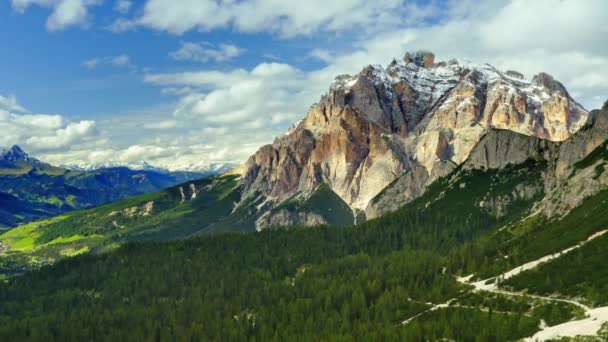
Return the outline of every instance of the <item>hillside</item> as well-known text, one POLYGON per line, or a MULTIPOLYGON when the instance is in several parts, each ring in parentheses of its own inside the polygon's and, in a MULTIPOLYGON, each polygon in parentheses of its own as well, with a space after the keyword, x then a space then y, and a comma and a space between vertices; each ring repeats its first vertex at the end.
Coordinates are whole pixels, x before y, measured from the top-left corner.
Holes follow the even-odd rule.
POLYGON ((180 173, 166 174, 152 171, 140 170, 133 170, 122 167, 105 168, 88 171, 76 171, 50 165, 31 157, 17 145, 0 153, 0 194, 1 198, 0 215, 0 231, 5 231, 20 224, 29 222, 39 219, 58 215, 73 210, 97 206, 133 196, 156 191, 192 179, 202 178, 205 174, 191 173, 180 173))
MULTIPOLYGON (((605 235, 581 247, 581 253, 591 252, 593 259, 565 256, 540 267, 541 281, 525 282, 526 272, 506 283, 506 294, 477 289, 457 278, 473 274, 479 279, 495 276, 518 265, 564 249, 583 241, 608 225, 603 192, 593 196, 561 219, 546 220, 535 214, 535 206, 542 194, 509 202, 498 212, 495 208, 478 206, 489 194, 499 197, 510 196, 514 188, 537 184, 547 171, 548 162, 529 160, 524 163, 493 170, 467 170, 462 168, 434 183, 424 195, 395 212, 358 225, 339 229, 326 226, 263 231, 257 234, 225 234, 168 243, 148 242, 130 243, 109 254, 79 256, 10 280, 0 287, 0 337, 34 340, 96 339, 100 336, 133 340, 292 340, 362 339, 367 340, 408 340, 435 339, 512 341, 531 336, 547 327, 558 327, 583 321, 585 312, 577 303, 507 292, 525 287, 538 294, 562 290, 537 288, 544 278, 561 274, 559 264, 583 261, 591 268, 602 260, 605 235)), ((602 305, 602 301, 565 286, 560 298, 589 298, 585 305, 602 305)), ((587 293, 602 293, 603 283, 600 276, 584 282, 587 293)))

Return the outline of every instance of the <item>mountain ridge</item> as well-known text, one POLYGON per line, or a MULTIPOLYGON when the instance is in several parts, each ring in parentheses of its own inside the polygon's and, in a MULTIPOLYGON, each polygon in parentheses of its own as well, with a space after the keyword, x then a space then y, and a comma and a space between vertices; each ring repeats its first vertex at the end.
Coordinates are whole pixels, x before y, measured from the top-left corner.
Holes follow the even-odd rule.
MULTIPOLYGON (((423 188, 439 177, 446 175, 467 159, 470 152, 489 128, 505 129, 553 141, 564 141, 587 123, 588 112, 571 97, 563 85, 546 73, 539 73, 530 82, 514 71, 502 72, 491 66, 455 60, 435 63, 433 54, 428 52, 406 53, 403 62, 392 61, 387 68, 370 65, 354 76, 344 75, 337 77, 319 103, 313 106, 304 120, 269 145, 264 146, 246 162, 243 178, 245 200, 250 196, 262 196, 276 206, 297 194, 307 196, 324 182, 355 211, 363 211, 371 218, 377 212, 368 206, 372 199, 403 174, 410 171, 423 176, 425 184, 415 184, 415 188, 423 188)), ((261 220, 258 229, 266 227, 261 220)))

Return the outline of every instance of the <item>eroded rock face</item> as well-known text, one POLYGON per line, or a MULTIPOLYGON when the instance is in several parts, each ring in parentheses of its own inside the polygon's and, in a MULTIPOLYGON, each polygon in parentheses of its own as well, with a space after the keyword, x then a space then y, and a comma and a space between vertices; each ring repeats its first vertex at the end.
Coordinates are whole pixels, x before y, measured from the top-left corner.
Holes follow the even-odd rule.
POLYGON ((404 202, 397 201, 391 205, 370 205, 371 200, 397 178, 401 194, 394 194, 403 201, 408 201, 420 195, 428 184, 466 161, 482 138, 493 129, 506 130, 537 138, 531 146, 523 146, 531 142, 496 140, 487 142, 486 155, 472 155, 470 167, 494 167, 506 160, 520 160, 526 152, 518 154, 520 149, 535 149, 547 141, 563 141, 579 130, 587 121, 588 112, 573 100, 562 85, 544 72, 527 81, 520 73, 512 71, 504 73, 488 65, 478 65, 463 61, 436 62, 432 52, 407 53, 402 64, 394 61, 386 68, 379 66, 367 66, 358 75, 337 77, 319 103, 313 106, 304 120, 272 144, 263 147, 247 161, 243 178, 244 196, 265 196, 277 204, 297 193, 310 193, 324 182, 354 209, 365 210, 368 217, 373 217, 404 202))
POLYGON ((119 216, 117 215, 123 216, 129 218, 137 217, 139 216, 143 217, 152 215, 154 210, 154 201, 150 201, 141 206, 136 206, 123 209, 118 211, 114 211, 107 215, 110 217, 119 216))
POLYGON ((607 148, 605 144, 608 137, 608 108, 601 111, 595 111, 590 115, 588 125, 568 140, 560 144, 554 165, 545 178, 545 187, 548 194, 544 202, 544 214, 548 217, 562 216, 581 204, 585 198, 592 196, 608 188, 608 171, 604 159, 592 160, 582 165, 578 164, 597 149, 607 148))
POLYGON ((316 226, 328 223, 321 215, 313 213, 294 212, 284 209, 282 209, 275 212, 269 213, 259 218, 256 223, 258 227, 268 228, 271 227, 281 227, 297 225, 304 226, 316 226))
POLYGON ((503 217, 507 215, 512 204, 514 202, 522 200, 530 200, 543 192, 543 185, 541 184, 526 185, 522 184, 519 184, 515 186, 510 194, 501 196, 487 198, 480 202, 479 206, 490 211, 498 218, 503 217))

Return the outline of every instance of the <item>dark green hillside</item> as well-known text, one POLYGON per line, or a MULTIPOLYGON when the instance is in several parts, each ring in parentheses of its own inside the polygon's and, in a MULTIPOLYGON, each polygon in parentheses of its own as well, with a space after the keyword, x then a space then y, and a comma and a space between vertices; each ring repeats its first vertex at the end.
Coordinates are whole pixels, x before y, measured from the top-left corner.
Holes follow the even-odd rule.
POLYGON ((476 272, 479 278, 487 278, 544 256, 567 248, 587 239, 592 234, 608 227, 608 189, 586 199, 583 204, 573 210, 566 216, 560 219, 549 220, 538 214, 523 219, 494 234, 489 235, 478 240, 467 244, 455 254, 459 253, 473 256, 461 272, 466 274, 476 272))
POLYGON ((517 277, 505 281, 504 285, 521 290, 526 289, 532 293, 551 295, 556 294, 567 297, 583 297, 591 306, 608 306, 608 268, 606 262, 608 255, 608 234, 595 240, 575 251, 537 269, 523 273, 517 277))
MULTIPOLYGON (((169 243, 129 244, 109 254, 80 256, 66 260, 48 268, 13 279, 0 290, 0 299, 4 304, 0 310, 0 336, 28 336, 33 340, 95 339, 99 336, 132 340, 245 340, 349 340, 356 337, 365 340, 420 340, 423 336, 448 337, 460 340, 474 339, 480 332, 470 327, 473 320, 484 325, 483 336, 498 341, 510 340, 531 335, 539 324, 538 318, 530 317, 533 308, 513 306, 506 314, 467 309, 458 304, 454 309, 425 313, 404 327, 401 322, 438 304, 465 295, 465 287, 456 282, 453 274, 463 261, 449 258, 450 252, 467 241, 489 233, 527 212, 533 200, 512 202, 507 215, 498 217, 492 208, 482 208, 477 205, 491 189, 496 195, 509 196, 514 185, 534 182, 544 168, 544 163, 532 162, 496 172, 461 171, 437 183, 428 194, 393 214, 345 229, 326 227, 268 231, 257 234, 223 235, 169 243)), ((60 234, 52 227, 53 236, 40 235, 37 239, 63 238, 76 233, 94 235, 114 234, 124 237, 152 236, 144 225, 120 235, 121 229, 107 230, 101 224, 87 230, 72 230, 68 227, 60 234)), ((173 218, 173 229, 189 231, 192 216, 168 209, 173 218)), ((173 189, 156 195, 159 206, 175 204, 177 190, 173 189)), ((86 213, 103 219, 100 208, 86 213)), ((220 179, 218 184, 230 185, 231 179, 220 179)), ((104 214, 117 208, 102 207, 104 214)), ((570 308, 558 308, 567 316, 570 308)), ((227 198, 231 191, 218 196, 227 198)), ((154 233, 170 232, 168 228, 154 233)), ((76 221, 70 227, 79 226, 76 221)))

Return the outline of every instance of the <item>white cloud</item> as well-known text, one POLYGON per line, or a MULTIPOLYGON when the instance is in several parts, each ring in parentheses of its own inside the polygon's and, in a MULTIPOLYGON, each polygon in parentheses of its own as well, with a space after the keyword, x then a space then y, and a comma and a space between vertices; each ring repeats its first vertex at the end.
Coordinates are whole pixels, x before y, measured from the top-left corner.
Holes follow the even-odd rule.
POLYGON ((25 146, 35 150, 51 150, 61 148, 69 147, 73 144, 86 137, 88 137, 95 133, 95 122, 88 120, 67 124, 65 127, 56 129, 53 134, 51 134, 40 136, 33 136, 27 139, 25 143, 25 146))
POLYGON ((4 132, 0 137, 0 146, 9 146, 15 144, 19 144, 27 150, 36 153, 64 149, 74 144, 78 144, 95 141, 97 134, 95 121, 87 120, 73 122, 60 115, 38 114, 32 114, 17 104, 17 100, 13 97, 9 97, 8 106, 3 106, 1 100, 7 98, 0 95, 0 131, 4 132))
POLYGON ((169 54, 174 60, 206 62, 210 60, 217 62, 223 62, 234 58, 242 54, 245 50, 231 44, 219 44, 217 47, 210 43, 206 42, 199 43, 187 42, 182 42, 181 47, 177 50, 169 54))
POLYGON ((331 52, 325 49, 314 48, 309 54, 311 58, 312 57, 321 61, 329 63, 334 59, 334 57, 331 53, 331 52))
POLYGON ((147 0, 141 16, 127 21, 120 19, 119 24, 113 25, 115 29, 129 29, 138 25, 176 34, 182 34, 191 30, 209 31, 214 29, 232 27, 241 32, 273 32, 285 37, 310 34, 318 32, 338 32, 355 29, 362 29, 367 33, 407 23, 416 22, 427 16, 435 14, 435 7, 431 5, 419 6, 414 1, 396 0, 378 0, 374 1, 360 0, 327 1, 323 0, 314 0, 295 2, 276 0, 238 1, 184 0, 179 1, 167 0, 147 0))
POLYGON ((34 5, 51 8, 51 14, 47 19, 46 26, 49 31, 60 31, 70 26, 79 25, 83 26, 87 24, 89 15, 89 7, 94 6, 101 2, 98 0, 11 0, 12 8, 19 13, 24 13, 30 6, 34 5))
POLYGON ((131 20, 123 18, 118 18, 105 28, 108 30, 115 33, 119 33, 132 30, 136 28, 137 27, 137 23, 131 20))
POLYGON ((249 71, 238 69, 226 72, 214 71, 205 71, 171 74, 153 74, 144 77, 147 82, 159 85, 180 86, 193 87, 190 92, 181 97, 177 107, 174 112, 174 116, 203 121, 207 125, 218 126, 232 124, 237 124, 239 128, 259 127, 276 123, 279 118, 285 118, 278 121, 293 120, 304 114, 300 110, 309 104, 304 104, 308 99, 301 99, 298 95, 305 83, 305 73, 287 64, 275 63, 262 63, 249 71))

